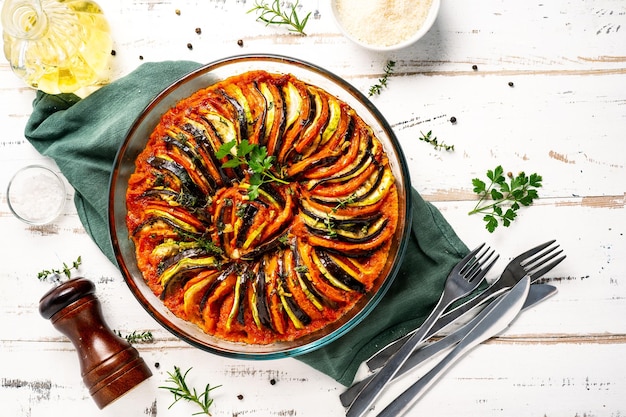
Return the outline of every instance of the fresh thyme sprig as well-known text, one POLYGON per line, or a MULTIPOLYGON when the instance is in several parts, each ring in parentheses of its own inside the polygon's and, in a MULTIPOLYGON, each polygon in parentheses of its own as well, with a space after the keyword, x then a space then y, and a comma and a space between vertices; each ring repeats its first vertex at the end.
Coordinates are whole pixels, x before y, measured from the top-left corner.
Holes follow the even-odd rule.
POLYGON ((174 395, 174 402, 167 408, 169 409, 180 400, 185 400, 196 404, 203 410, 192 415, 204 414, 211 416, 209 409, 213 402, 213 400, 210 396, 210 392, 220 386, 211 387, 208 383, 200 394, 198 394, 195 388, 189 388, 186 379, 187 375, 192 368, 190 368, 182 375, 180 368, 174 365, 174 372, 168 372, 169 378, 165 381, 174 384, 174 386, 160 386, 159 388, 167 390, 174 395))
POLYGON ((51 276, 56 276, 65 275, 69 279, 71 278, 72 270, 77 270, 82 262, 81 255, 70 266, 63 262, 63 267, 60 271, 59 269, 44 270, 38 273, 38 279, 41 281, 45 281, 51 276))
POLYGON ((517 212, 521 206, 528 206, 532 204, 534 200, 539 197, 536 188, 542 187, 542 176, 535 173, 528 176, 522 171, 516 176, 509 172, 505 178, 502 166, 498 166, 493 170, 487 170, 487 177, 490 181, 489 185, 477 178, 472 179, 473 191, 478 194, 480 198, 473 210, 469 212, 469 215, 480 213, 486 214, 483 219, 486 223, 485 227, 489 232, 493 232, 497 228, 500 220, 503 226, 508 227, 513 220, 517 217, 517 212), (502 206, 509 204, 506 210, 502 206), (510 178, 508 183, 506 177, 510 178))
POLYGON ((218 256, 223 254, 223 249, 221 248, 206 235, 198 236, 188 232, 182 229, 177 230, 177 234, 181 237, 192 241, 207 252, 218 256))
POLYGON ((368 95, 370 96, 376 95, 380 95, 383 89, 387 86, 389 77, 393 74, 394 69, 396 62, 391 60, 386 63, 384 70, 384 75, 378 81, 378 83, 370 87, 368 95))
POLYGON ((154 343, 154 338, 151 332, 149 331, 140 332, 134 331, 131 333, 124 336, 122 334, 118 329, 113 332, 118 336, 127 340, 130 344, 141 343, 154 343))
POLYGON ((272 171, 272 169, 275 157, 267 154, 267 147, 256 144, 251 144, 246 140, 242 140, 239 144, 234 140, 221 145, 216 155, 219 160, 231 154, 231 158, 221 165, 225 168, 234 168, 246 165, 251 173, 249 180, 248 194, 249 200, 255 200, 259 195, 259 189, 263 184, 271 182, 277 182, 283 184, 287 184, 287 182, 277 177, 272 171), (231 152, 234 148, 236 153, 231 152))
POLYGON ((448 145, 443 142, 439 143, 437 137, 432 136, 432 131, 428 131, 425 135, 423 132, 420 132, 422 136, 418 138, 420 139, 418 140, 424 141, 432 145, 435 149, 439 150, 454 151, 454 145, 448 145))
POLYGON ((287 25, 289 31, 296 32, 306 36, 304 30, 310 16, 312 12, 310 12, 301 20, 296 11, 300 4, 298 0, 294 3, 288 3, 288 11, 281 10, 280 0, 274 0, 271 5, 267 4, 264 0, 256 0, 253 8, 248 11, 248 13, 253 12, 261 13, 260 14, 257 19, 263 22, 267 25, 287 25))
POLYGON ((324 224, 328 232, 328 237, 335 237, 337 234, 334 215, 336 214, 339 209, 346 207, 346 205, 353 203, 356 199, 356 195, 354 193, 339 201, 337 205, 333 207, 329 213, 328 212, 324 220, 324 224))

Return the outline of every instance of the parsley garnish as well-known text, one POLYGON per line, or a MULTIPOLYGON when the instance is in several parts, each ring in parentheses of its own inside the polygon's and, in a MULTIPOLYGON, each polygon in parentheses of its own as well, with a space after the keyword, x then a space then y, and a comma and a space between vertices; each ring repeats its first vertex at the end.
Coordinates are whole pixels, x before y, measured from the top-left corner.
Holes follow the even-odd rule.
POLYGON ((542 187, 542 177, 535 173, 529 176, 522 172, 515 176, 511 173, 508 173, 509 182, 507 182, 502 166, 498 166, 493 170, 487 170, 487 177, 490 181, 489 185, 478 178, 472 179, 473 191, 478 194, 480 198, 474 209, 468 214, 484 213, 483 219, 486 223, 486 228, 489 232, 493 232, 497 228, 500 220, 503 226, 508 227, 513 220, 517 217, 517 212, 521 206, 528 206, 532 204, 534 200, 539 197, 536 188, 542 187), (508 204, 505 210, 502 206, 508 204))
POLYGON ((270 5, 263 1, 256 0, 253 8, 248 11, 248 13, 255 11, 260 13, 257 19, 265 23, 267 27, 269 24, 280 25, 287 25, 289 31, 296 32, 306 36, 304 29, 311 14, 310 12, 301 20, 297 13, 297 9, 299 6, 299 0, 289 5, 289 11, 285 11, 281 9, 281 0, 274 0, 272 4, 270 5))
POLYGON ((246 164, 251 174, 249 178, 248 196, 250 200, 255 200, 259 195, 259 189, 263 184, 271 182, 278 182, 282 184, 287 184, 287 182, 277 177, 272 171, 273 164, 276 157, 267 154, 267 147, 256 144, 252 144, 247 140, 243 140, 237 144, 235 140, 222 144, 216 154, 216 158, 221 159, 229 155, 232 157, 221 165, 225 168, 235 168, 246 164), (231 152, 234 148, 235 153, 231 152))

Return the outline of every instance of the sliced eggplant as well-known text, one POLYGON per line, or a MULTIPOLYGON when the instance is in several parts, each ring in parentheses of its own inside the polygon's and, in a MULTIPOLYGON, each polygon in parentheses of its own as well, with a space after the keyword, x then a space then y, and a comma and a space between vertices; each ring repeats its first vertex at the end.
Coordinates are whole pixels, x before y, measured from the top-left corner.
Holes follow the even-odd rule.
POLYGON ((265 264, 264 260, 259 263, 258 271, 252 285, 253 289, 253 298, 251 301, 253 304, 253 313, 255 322, 260 329, 262 326, 269 330, 273 330, 271 318, 268 303, 266 296, 266 285, 265 264))
POLYGON ((297 303, 294 299, 292 294, 289 291, 286 279, 286 274, 284 257, 280 256, 278 259, 278 293, 285 312, 296 329, 302 329, 311 322, 311 318, 297 303))
POLYGON ((365 285, 353 277, 336 263, 332 259, 325 251, 317 249, 313 251, 313 260, 321 273, 331 284, 346 291, 356 291, 362 293, 366 291, 365 285))
MULTIPOLYGON (((181 161, 181 165, 183 165, 190 177, 196 177, 195 181, 200 187, 204 187, 203 194, 212 193, 217 189, 217 184, 212 174, 207 167, 207 163, 203 159, 197 152, 197 145, 195 141, 191 141, 185 136, 193 134, 182 130, 176 129, 178 131, 170 131, 168 135, 162 138, 163 141, 179 150, 185 161, 181 161)), ((190 125, 188 124, 182 127, 184 128, 191 129, 190 125)))
POLYGON ((152 156, 147 159, 147 163, 156 169, 163 171, 165 171, 174 177, 181 186, 183 190, 191 196, 195 198, 197 202, 194 206, 204 206, 206 203, 206 196, 198 186, 193 181, 183 166, 171 160, 156 156, 152 156))
POLYGON ((221 94, 232 107, 235 111, 236 117, 232 122, 235 127, 236 131, 236 137, 239 142, 244 140, 248 140, 248 135, 246 111, 244 107, 236 98, 231 96, 227 91, 221 90, 221 94))
POLYGON ((197 273, 199 269, 203 270, 212 269, 216 269, 220 264, 214 256, 205 256, 195 258, 183 257, 163 271, 160 275, 160 281, 163 288, 161 295, 162 299, 166 298, 167 295, 170 294, 175 285, 181 285, 184 279, 188 278, 190 273, 197 273))
POLYGON ((237 277, 234 289, 233 303, 225 324, 226 331, 231 331, 232 329, 233 320, 237 320, 240 324, 244 325, 244 316, 243 309, 247 283, 248 283, 248 275, 246 270, 237 272, 237 277))
POLYGON ((259 210, 255 205, 251 204, 247 204, 243 210, 243 216, 241 217, 242 223, 238 230, 236 232, 236 248, 242 248, 244 244, 247 240, 247 236, 259 210))

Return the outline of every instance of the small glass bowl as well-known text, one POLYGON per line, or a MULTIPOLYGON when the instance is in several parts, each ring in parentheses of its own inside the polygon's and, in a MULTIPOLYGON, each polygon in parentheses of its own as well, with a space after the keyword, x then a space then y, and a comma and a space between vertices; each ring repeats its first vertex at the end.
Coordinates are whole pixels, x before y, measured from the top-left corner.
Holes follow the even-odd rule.
POLYGON ((12 213, 23 222, 33 225, 43 225, 51 222, 57 218, 63 210, 66 199, 66 189, 63 180, 54 172, 46 167, 38 165, 29 165, 18 170, 10 180, 7 189, 7 202, 12 213))
MULTIPOLYGON (((439 13, 441 0, 430 0, 429 4, 423 5, 419 1, 414 7, 428 7, 424 10, 425 14, 424 19, 420 25, 415 27, 415 31, 402 39, 394 43, 385 43, 381 41, 382 36, 375 36, 377 42, 370 42, 352 31, 347 23, 343 21, 338 4, 339 0, 331 0, 331 8, 334 19, 338 27, 341 31, 343 35, 354 43, 366 49, 379 52, 396 51, 407 47, 413 44, 423 37, 432 27, 439 13)), ((364 22, 360 27, 366 27, 371 30, 368 22, 364 22)), ((392 25, 399 26, 398 24, 390 23, 392 25)))

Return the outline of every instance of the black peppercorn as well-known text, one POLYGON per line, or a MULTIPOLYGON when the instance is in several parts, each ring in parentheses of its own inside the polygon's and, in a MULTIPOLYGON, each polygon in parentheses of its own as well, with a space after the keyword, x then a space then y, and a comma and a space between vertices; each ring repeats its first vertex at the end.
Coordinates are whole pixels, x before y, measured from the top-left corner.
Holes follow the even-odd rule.
POLYGON ((472 68, 475 72, 478 68, 477 65, 473 64, 475 65, 472 65, 472 68))
POLYGON ((239 39, 237 42, 238 46, 243 47, 243 40, 239 39))
POLYGON ((457 121, 456 117, 452 116, 450 119, 450 122, 453 124, 455 124, 457 121))
POLYGON ((510 81, 511 82, 508 82, 509 87, 513 87, 514 85, 514 83, 510 81))
POLYGON ((111 50, 111 55, 114 56, 116 55, 116 50, 111 50))
POLYGON ((276 380, 272 378, 270 381, 271 386, 272 385, 275 385, 276 384, 276 380))
POLYGON ((144 58, 141 54, 139 57, 140 60, 143 60, 144 58))
POLYGON ((157 361, 154 365, 156 369, 157 367, 157 370, 160 366, 160 363, 158 362, 157 361))
POLYGON ((201 34, 201 32, 202 32, 200 27, 198 27, 195 29, 195 33, 197 34, 201 34))
POLYGON ((190 51, 191 50, 193 49, 193 45, 191 43, 187 43, 187 47, 190 51))
POLYGON ((241 400, 245 397, 241 394, 238 394, 237 397, 240 401, 241 400))

